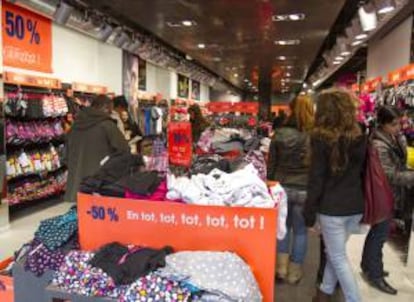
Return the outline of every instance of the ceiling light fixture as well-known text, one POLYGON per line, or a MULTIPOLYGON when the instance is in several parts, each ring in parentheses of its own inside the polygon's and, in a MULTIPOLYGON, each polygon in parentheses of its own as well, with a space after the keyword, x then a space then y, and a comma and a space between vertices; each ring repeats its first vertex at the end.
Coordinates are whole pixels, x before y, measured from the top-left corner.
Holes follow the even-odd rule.
POLYGON ((190 27, 195 25, 195 22, 190 20, 183 20, 181 23, 182 25, 186 27, 190 27))
POLYGON ((285 75, 286 77, 290 77, 291 75, 288 71, 285 75))
POLYGON ((300 40, 296 39, 292 39, 290 40, 275 40, 274 43, 275 45, 279 45, 283 46, 288 45, 298 45, 300 44, 300 40))
POLYGON ((373 30, 377 27, 378 21, 375 9, 373 5, 371 4, 367 4, 365 5, 360 7, 358 10, 359 19, 362 27, 363 31, 368 32, 373 30))
POLYGON ((396 9, 396 5, 395 0, 376 0, 375 3, 377 10, 379 14, 386 14, 391 12, 395 10, 396 9))
POLYGON ((244 82, 249 82, 249 80, 248 79, 244 79, 244 82))
POLYGON ((294 14, 284 14, 274 15, 273 14, 272 19, 274 22, 289 21, 300 21, 305 19, 305 14, 301 13, 296 13, 294 14))
POLYGON ((107 23, 104 23, 101 28, 98 34, 98 39, 105 42, 106 41, 108 40, 112 33, 114 29, 112 26, 107 23))
POLYGON ((206 45, 202 43, 201 43, 196 46, 200 49, 205 49, 206 45))
POLYGON ((214 57, 212 60, 215 62, 220 62, 222 59, 219 57, 214 57))
POLYGON ((335 56, 335 61, 342 61, 345 59, 341 56, 337 56, 336 58, 335 56))
POLYGON ((121 48, 128 42, 129 38, 127 34, 125 32, 121 31, 115 37, 113 43, 115 46, 121 48))
POLYGON ((341 56, 347 56, 351 54, 351 50, 348 44, 347 45, 347 40, 345 37, 341 36, 337 38, 337 45, 339 52, 341 56))
POLYGON ((236 72, 234 75, 235 79, 236 78, 239 76, 236 72))
POLYGON ((306 82, 303 83, 303 88, 307 88, 308 86, 306 82))
POLYGON ((339 61, 333 61, 334 66, 335 65, 338 65, 342 63, 339 61))
POLYGON ((364 41, 360 40, 355 40, 357 41, 351 42, 353 43, 350 45, 355 46, 361 45, 364 41))
POLYGON ((287 59, 286 56, 278 56, 277 58, 278 60, 282 60, 283 61, 287 59))
POLYGON ((128 51, 131 51, 129 52, 133 53, 137 52, 141 45, 141 41, 138 40, 140 39, 135 39, 126 47, 128 51))
POLYGON ((70 5, 63 1, 61 1, 56 8, 53 18, 56 23, 61 25, 65 25, 69 19, 74 9, 74 7, 70 5))

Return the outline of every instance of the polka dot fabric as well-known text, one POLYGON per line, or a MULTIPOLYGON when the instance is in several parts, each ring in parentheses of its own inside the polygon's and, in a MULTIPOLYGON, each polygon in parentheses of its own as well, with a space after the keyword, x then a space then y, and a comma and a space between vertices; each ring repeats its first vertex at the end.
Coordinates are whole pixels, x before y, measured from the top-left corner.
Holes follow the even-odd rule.
POLYGON ((108 297, 118 299, 121 294, 126 291, 127 287, 123 286, 117 287, 112 279, 100 269, 92 266, 88 262, 93 258, 94 253, 79 251, 71 251, 65 258, 65 260, 60 269, 54 276, 53 283, 63 290, 72 293, 87 296, 108 297))
POLYGON ((186 277, 186 281, 200 289, 212 294, 224 297, 223 301, 252 302, 258 302, 262 301, 262 296, 256 281, 248 265, 239 257, 236 254, 228 252, 180 252, 166 256, 166 267, 158 271, 161 275, 170 279, 186 277))
POLYGON ((119 302, 137 302, 141 301, 150 302, 181 302, 196 301, 191 298, 191 292, 187 289, 183 287, 177 282, 166 279, 154 273, 151 273, 146 276, 139 279, 128 288, 124 295, 120 297, 119 302))
POLYGON ((51 251, 44 246, 41 242, 37 240, 33 240, 30 244, 30 252, 28 252, 24 266, 26 271, 30 271, 37 276, 41 276, 48 270, 57 271, 62 263, 64 262, 65 255, 60 251, 51 251))
POLYGON ((76 233, 78 229, 77 216, 77 212, 76 208, 71 208, 68 212, 62 215, 52 218, 41 221, 40 225, 35 234, 35 238, 40 241, 50 250, 55 250, 63 245, 76 233))

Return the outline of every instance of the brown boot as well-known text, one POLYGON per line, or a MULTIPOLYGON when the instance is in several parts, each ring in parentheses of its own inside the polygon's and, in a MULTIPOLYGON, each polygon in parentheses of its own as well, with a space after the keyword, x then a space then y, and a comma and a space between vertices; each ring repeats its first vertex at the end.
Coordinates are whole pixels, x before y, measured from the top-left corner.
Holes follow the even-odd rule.
POLYGON ((287 276, 288 283, 293 284, 298 284, 302 278, 303 275, 302 266, 299 264, 291 262, 289 265, 288 274, 288 278, 287 276))
POLYGON ((290 256, 289 254, 282 253, 278 253, 277 258, 276 276, 279 281, 283 281, 287 279, 289 266, 290 256))
POLYGON ((330 299, 331 295, 329 295, 323 292, 318 288, 315 296, 313 297, 312 302, 330 302, 330 299))

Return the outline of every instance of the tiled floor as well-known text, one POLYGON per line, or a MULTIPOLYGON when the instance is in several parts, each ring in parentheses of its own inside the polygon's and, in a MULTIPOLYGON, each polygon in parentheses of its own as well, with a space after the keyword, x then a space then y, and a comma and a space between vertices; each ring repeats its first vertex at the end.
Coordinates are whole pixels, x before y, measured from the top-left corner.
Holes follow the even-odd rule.
MULTIPOLYGON (((395 297, 384 294, 368 286, 359 274, 359 264, 361 252, 365 236, 363 235, 354 235, 350 240, 348 246, 350 258, 363 296, 363 302, 386 302, 390 301, 397 302, 414 302, 414 279, 407 277, 410 276, 414 277, 414 267, 405 267, 400 260, 401 257, 388 244, 384 250, 385 258, 385 267, 390 273, 389 282, 399 290, 399 294, 395 297)), ((63 213, 68 210, 72 204, 66 203, 48 204, 43 205, 35 210, 31 209, 24 210, 17 214, 12 221, 10 230, 0 234, 0 260, 10 255, 25 242, 31 239, 34 231, 41 220, 50 217, 63 213)), ((310 302, 315 289, 315 276, 319 259, 318 240, 316 237, 311 237, 310 242, 309 251, 305 268, 305 276, 298 286, 282 285, 276 285, 276 296, 275 301, 280 302, 310 302)), ((337 300, 342 302, 341 294, 339 294, 337 300)))

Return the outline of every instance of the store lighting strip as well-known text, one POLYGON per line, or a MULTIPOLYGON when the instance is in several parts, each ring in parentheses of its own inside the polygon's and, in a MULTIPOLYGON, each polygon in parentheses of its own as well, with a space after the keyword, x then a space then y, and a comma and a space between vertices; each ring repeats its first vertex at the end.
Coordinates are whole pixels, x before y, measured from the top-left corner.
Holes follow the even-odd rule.
MULTIPOLYGON (((341 61, 332 58, 332 65, 328 67, 327 66, 328 72, 321 77, 316 75, 319 73, 322 73, 319 66, 317 71, 312 74, 309 79, 316 77, 318 78, 312 82, 313 89, 316 89, 328 79, 344 65, 348 62, 353 55, 358 51, 362 44, 366 43, 378 32, 394 17, 400 13, 406 6, 410 0, 402 0, 397 3, 397 7, 380 21, 376 29, 368 33, 367 34, 367 38, 363 40, 355 40, 351 45, 355 47, 351 50, 352 54, 348 56, 341 61)), ((335 44, 334 48, 337 46, 335 44)), ((332 51, 331 49, 327 51, 332 51)))

